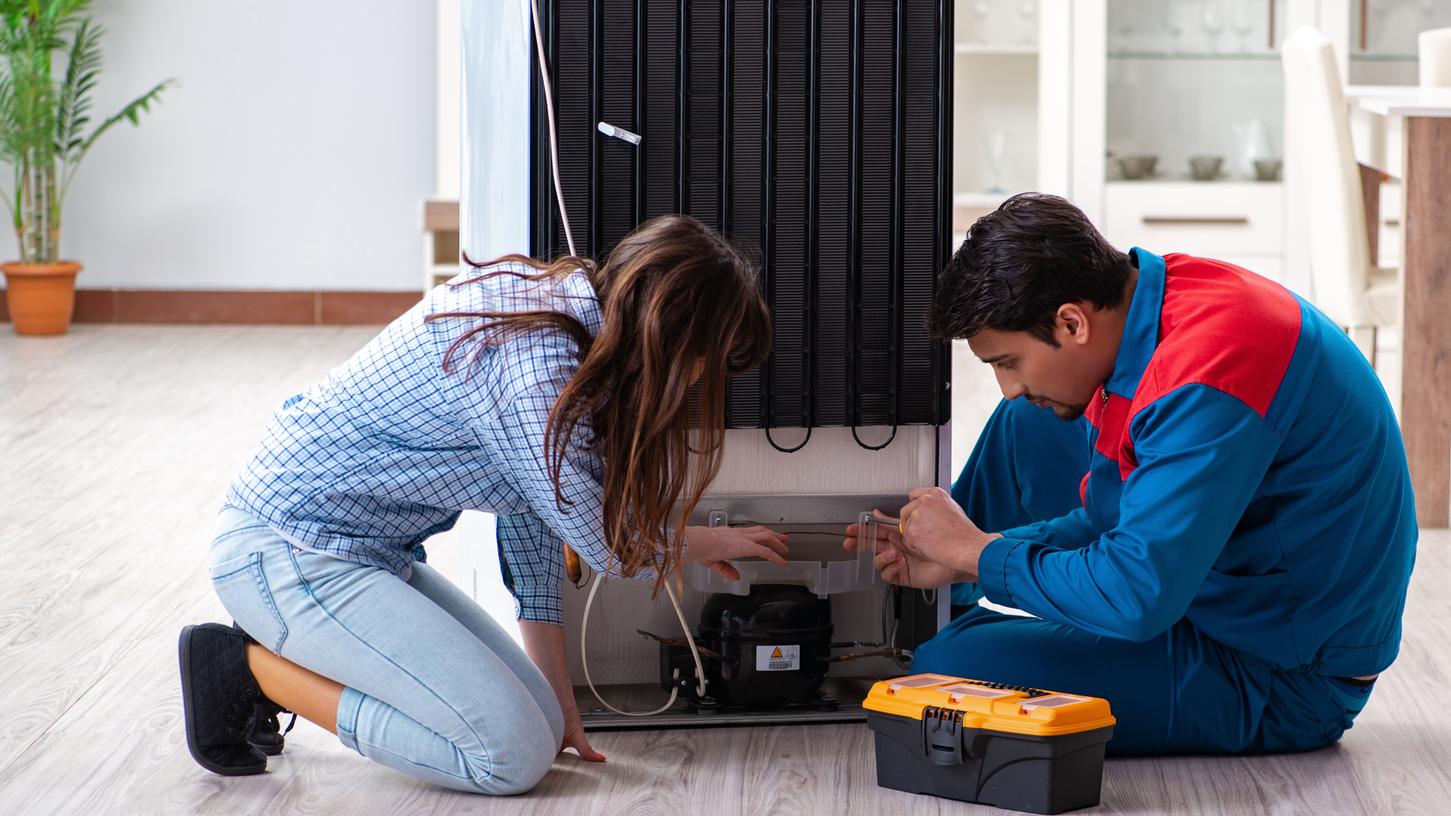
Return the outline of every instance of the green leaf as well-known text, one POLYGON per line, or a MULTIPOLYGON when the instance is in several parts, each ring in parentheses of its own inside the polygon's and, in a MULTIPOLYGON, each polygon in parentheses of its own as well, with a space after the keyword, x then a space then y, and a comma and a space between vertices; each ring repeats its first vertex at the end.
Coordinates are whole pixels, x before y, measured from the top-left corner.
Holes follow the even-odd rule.
POLYGON ((84 18, 74 28, 65 77, 62 82, 58 100, 55 141, 58 149, 64 152, 64 146, 80 138, 85 123, 83 113, 92 105, 88 95, 96 83, 102 63, 100 44, 103 29, 84 18))
POLYGON ((74 168, 88 152, 97 140, 111 127, 124 119, 135 125, 139 123, 139 113, 149 110, 152 104, 158 102, 162 93, 175 84, 175 79, 168 79, 158 84, 126 105, 116 114, 105 120, 90 133, 76 150, 70 151, 66 158, 67 166, 67 178, 63 181, 61 195, 64 196, 74 172, 74 168))
POLYGON ((80 162, 103 133, 122 119, 138 125, 141 114, 150 110, 173 80, 163 81, 87 132, 92 123, 93 97, 102 69, 102 27, 86 16, 93 0, 0 0, 0 160, 13 166, 14 194, 0 193, 17 226, 26 235, 35 236, 37 213, 48 220, 40 249, 22 246, 22 253, 53 252, 55 231, 59 228, 61 202, 80 162), (58 78, 52 74, 61 70, 57 52, 65 56, 64 73, 58 78))

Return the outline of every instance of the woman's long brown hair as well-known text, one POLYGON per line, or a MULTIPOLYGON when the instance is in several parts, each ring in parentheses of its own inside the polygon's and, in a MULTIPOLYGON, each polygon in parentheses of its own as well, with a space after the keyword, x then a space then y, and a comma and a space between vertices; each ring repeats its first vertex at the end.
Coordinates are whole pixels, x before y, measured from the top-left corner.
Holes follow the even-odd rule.
POLYGON ((570 255, 546 263, 521 255, 508 255, 485 264, 464 260, 479 270, 513 261, 536 270, 531 276, 508 269, 489 271, 454 285, 466 285, 504 273, 539 282, 584 271, 599 299, 603 325, 593 338, 577 318, 559 311, 461 312, 432 315, 429 319, 471 318, 484 320, 449 346, 442 363, 446 372, 457 369, 457 355, 475 345, 473 360, 490 345, 535 331, 564 331, 579 347, 580 365, 551 408, 543 441, 560 508, 568 504, 560 485, 561 467, 575 437, 600 455, 604 463, 602 514, 605 542, 626 577, 650 566, 657 569, 656 589, 677 569, 688 518, 719 467, 724 433, 727 378, 759 365, 771 348, 771 316, 758 287, 756 269, 731 244, 694 218, 669 214, 644 223, 618 243, 601 265, 570 255), (676 501, 684 502, 672 524, 676 501))

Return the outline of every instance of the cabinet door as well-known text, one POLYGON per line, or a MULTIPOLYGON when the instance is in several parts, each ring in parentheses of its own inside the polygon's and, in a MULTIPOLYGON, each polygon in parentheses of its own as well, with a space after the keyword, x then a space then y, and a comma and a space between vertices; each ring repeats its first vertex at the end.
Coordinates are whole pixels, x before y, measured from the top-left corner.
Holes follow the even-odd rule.
POLYGON ((1104 230, 1106 236, 1118 246, 1141 246, 1157 253, 1181 252, 1219 258, 1229 255, 1275 256, 1281 254, 1283 230, 1283 198, 1281 186, 1244 183, 1195 184, 1191 182, 1152 184, 1111 183, 1107 185, 1104 230))

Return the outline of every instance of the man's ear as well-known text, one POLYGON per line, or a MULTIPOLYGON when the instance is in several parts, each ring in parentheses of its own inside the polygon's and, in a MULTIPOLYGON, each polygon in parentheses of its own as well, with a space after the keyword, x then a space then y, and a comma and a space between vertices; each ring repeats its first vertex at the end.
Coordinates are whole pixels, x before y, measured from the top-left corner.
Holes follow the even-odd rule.
POLYGON ((1090 333, 1090 325, 1088 313, 1078 303, 1068 303, 1060 306, 1055 316, 1055 332, 1059 335, 1060 345, 1072 344, 1082 346, 1088 342, 1090 333))

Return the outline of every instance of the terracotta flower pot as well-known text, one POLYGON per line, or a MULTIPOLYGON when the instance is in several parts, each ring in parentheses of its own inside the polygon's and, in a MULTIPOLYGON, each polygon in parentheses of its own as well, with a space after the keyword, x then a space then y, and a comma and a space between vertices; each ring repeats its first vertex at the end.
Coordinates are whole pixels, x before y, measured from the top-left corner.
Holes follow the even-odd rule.
POLYGON ((18 335, 60 335, 67 331, 71 321, 74 304, 75 275, 82 269, 82 264, 70 261, 63 261, 53 264, 31 264, 16 262, 0 264, 7 281, 6 295, 11 319, 18 335))

